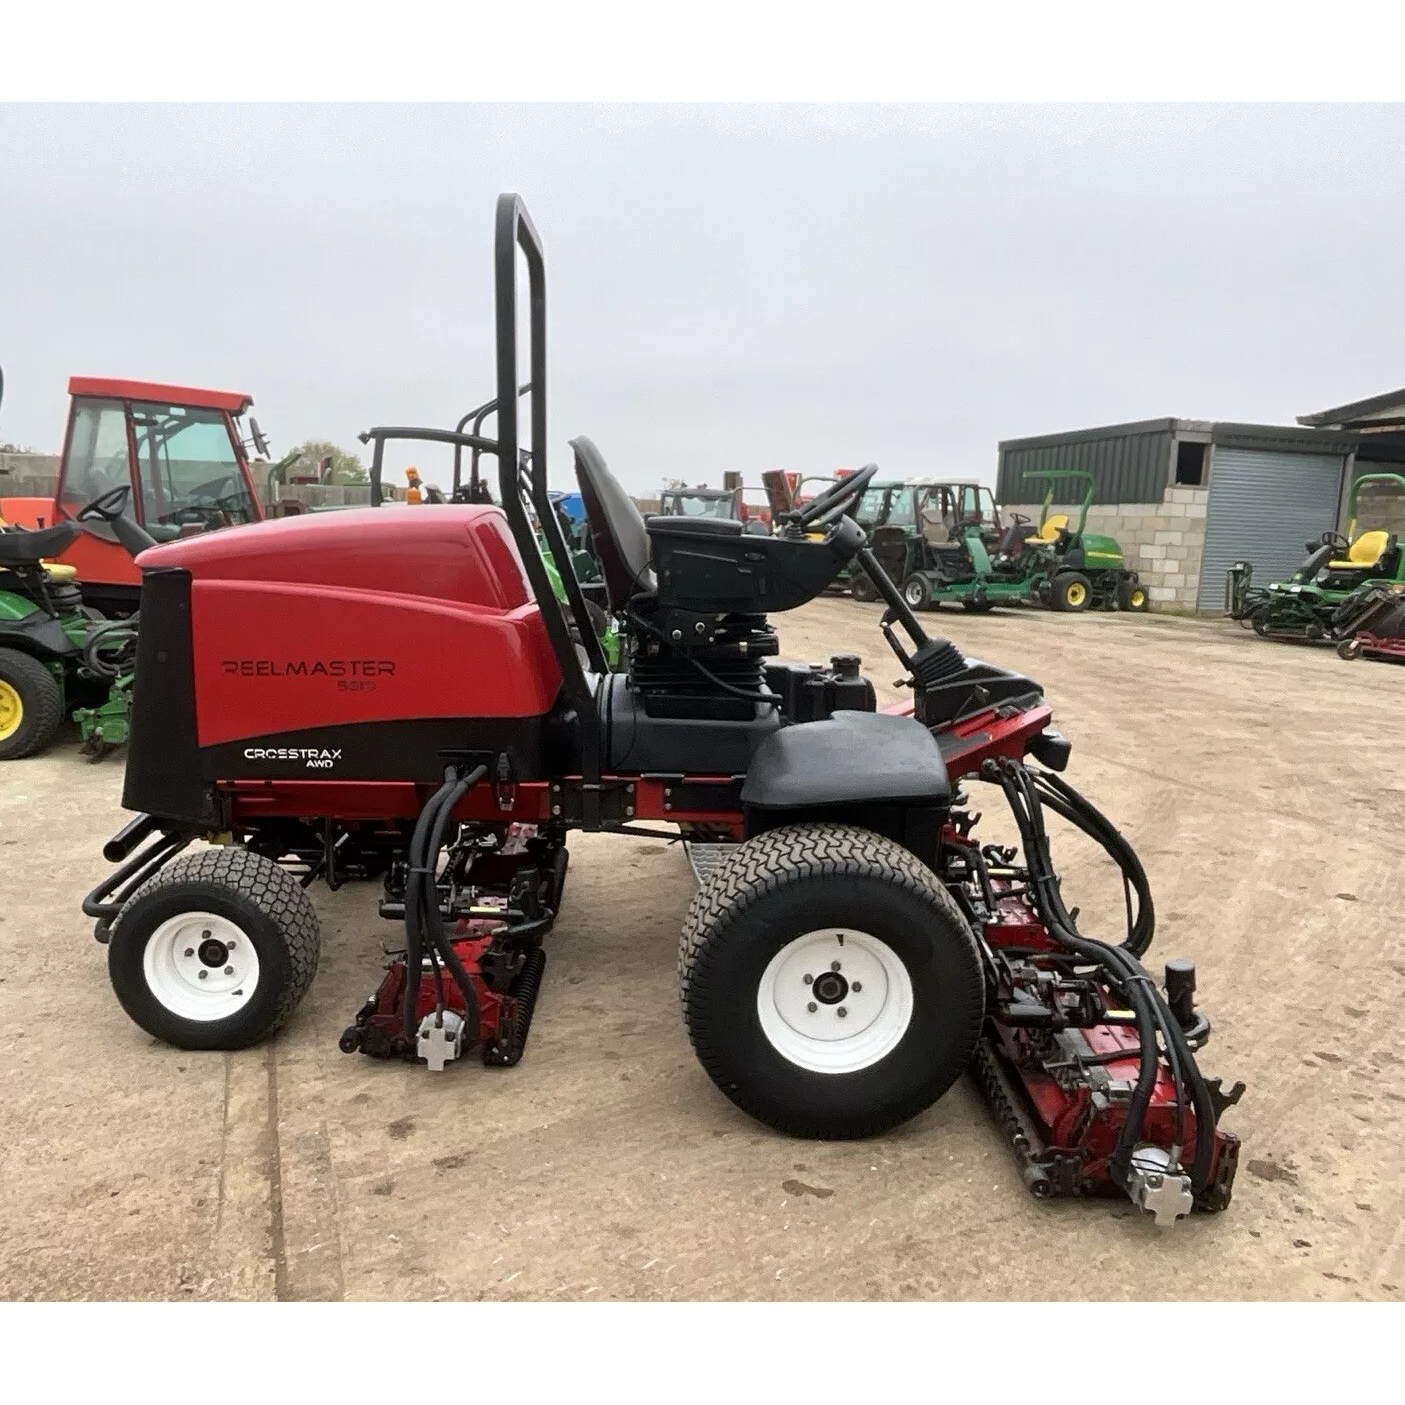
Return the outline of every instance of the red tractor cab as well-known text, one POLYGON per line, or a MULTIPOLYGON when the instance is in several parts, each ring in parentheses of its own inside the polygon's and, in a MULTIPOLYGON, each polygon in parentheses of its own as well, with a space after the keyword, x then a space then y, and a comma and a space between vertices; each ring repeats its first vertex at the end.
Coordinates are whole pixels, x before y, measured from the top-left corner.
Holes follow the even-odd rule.
MULTIPOLYGON (((135 381, 75 376, 69 381, 70 411, 54 498, 5 498, 2 514, 10 524, 35 527, 76 519, 80 507, 115 487, 127 484, 131 490, 125 512, 158 542, 262 520, 263 513, 250 472, 243 419, 253 404, 251 395, 135 381)), ((75 568, 85 603, 109 613, 128 613, 138 606, 141 572, 108 523, 85 519, 81 532, 59 559, 75 568)), ((255 420, 249 418, 247 440, 266 458, 268 448, 255 420)))

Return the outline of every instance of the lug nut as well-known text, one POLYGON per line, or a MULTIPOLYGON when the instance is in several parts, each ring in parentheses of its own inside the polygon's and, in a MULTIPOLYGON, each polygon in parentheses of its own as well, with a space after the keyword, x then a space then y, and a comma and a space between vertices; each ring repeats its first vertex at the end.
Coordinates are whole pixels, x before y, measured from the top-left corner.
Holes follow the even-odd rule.
POLYGON ((186 948, 183 955, 187 958, 193 957, 194 953, 194 948, 186 948))
POLYGON ((202 930, 202 939, 209 939, 212 934, 210 930, 202 930))
POLYGON ((209 973, 203 969, 198 972, 198 978, 202 980, 206 979, 209 973))
POLYGON ((847 1015, 847 1009, 840 1005, 837 1009, 837 1015, 841 1018, 845 1018, 847 1015))
POLYGON ((806 974, 803 978, 803 983, 809 985, 813 983, 813 976, 810 974, 806 974))
POLYGON ((234 972, 234 968, 231 966, 226 966, 224 969, 224 974, 228 975, 232 975, 234 972))
POLYGON ((817 1004, 814 1002, 809 1002, 807 1006, 808 1012, 813 1013, 817 1011, 817 1004))
POLYGON ((859 993, 862 989, 862 984, 858 981, 854 981, 851 985, 852 992, 859 993))
POLYGON ((837 972, 841 971, 841 963, 836 960, 831 963, 830 971, 837 972))

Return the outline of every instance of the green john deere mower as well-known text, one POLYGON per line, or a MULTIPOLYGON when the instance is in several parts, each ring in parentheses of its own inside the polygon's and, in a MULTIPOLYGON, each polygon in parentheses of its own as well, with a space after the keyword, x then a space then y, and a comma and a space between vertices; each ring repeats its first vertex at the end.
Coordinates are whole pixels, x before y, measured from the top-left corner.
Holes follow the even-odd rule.
POLYGON ((1405 499, 1405 477, 1395 474, 1365 474, 1353 481, 1347 502, 1348 532, 1324 531, 1319 539, 1304 544, 1308 556, 1288 580, 1255 587, 1252 580, 1252 562, 1236 561, 1227 574, 1227 604, 1231 616, 1264 638, 1336 643, 1357 614, 1357 602, 1370 588, 1405 583, 1405 558, 1396 533, 1377 527, 1358 531, 1358 519, 1368 510, 1373 519, 1388 520, 1393 506, 1397 517, 1405 499), (1362 488, 1371 488, 1363 500, 1362 488))
POLYGON ((76 518, 41 530, 9 527, 0 522, 0 762, 36 755, 50 745, 67 715, 79 724, 84 753, 94 760, 127 740, 127 721, 135 658, 138 618, 108 620, 83 603, 72 566, 52 562, 80 534, 82 522, 102 519, 119 534, 133 534, 129 549, 136 551, 153 544, 142 528, 121 513, 130 489, 124 483, 83 509, 76 518))
POLYGON ((999 605, 1037 605, 1060 611, 1080 612, 1094 607, 1144 612, 1149 606, 1147 593, 1136 572, 1127 568, 1119 544, 1111 537, 1086 531, 1087 514, 1095 492, 1094 476, 1078 470, 1028 472, 1023 478, 1047 483, 1038 525, 1014 513, 993 551, 982 516, 964 511, 959 501, 955 513, 924 509, 921 534, 893 533, 881 527, 874 532, 873 550, 889 574, 902 581, 903 596, 914 610, 953 603, 980 613, 999 605), (1067 513, 1050 513, 1059 484, 1071 482, 1085 485, 1075 527, 1067 513))

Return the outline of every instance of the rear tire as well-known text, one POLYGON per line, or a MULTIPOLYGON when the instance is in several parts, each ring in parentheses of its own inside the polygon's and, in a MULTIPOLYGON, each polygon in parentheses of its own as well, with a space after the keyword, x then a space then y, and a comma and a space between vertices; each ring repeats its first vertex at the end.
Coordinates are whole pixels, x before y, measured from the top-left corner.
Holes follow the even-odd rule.
POLYGON ((772 831, 741 844, 718 865, 690 904, 680 944, 680 996, 689 1039, 707 1074, 733 1103, 759 1121, 794 1136, 838 1139, 872 1136, 905 1122, 934 1103, 958 1078, 971 1057, 984 1017, 984 987, 977 947, 962 914, 935 874, 896 842, 855 826, 805 823, 772 831))
POLYGON ((52 743, 62 724, 64 716, 63 689, 53 673, 38 660, 17 650, 0 648, 0 761, 17 760, 41 752, 52 743))
POLYGON ((913 574, 903 583, 902 590, 903 598, 911 609, 918 611, 930 608, 932 601, 931 588, 926 578, 920 574, 913 574))
POLYGON ((182 856, 152 877, 124 905, 111 929, 108 972, 122 1009, 147 1033, 175 1047, 192 1050, 234 1050, 267 1039, 287 1020, 310 986, 319 963, 320 923, 304 888, 274 861, 245 849, 228 847, 182 856))
POLYGON ((1337 646, 1336 652, 1341 659, 1349 661, 1358 659, 1361 655, 1363 646, 1361 640, 1353 637, 1341 641, 1337 646))
POLYGON ((1079 572, 1067 571, 1056 576, 1052 582, 1051 601, 1054 610, 1062 612, 1081 612, 1088 609, 1092 600, 1092 591, 1088 577, 1079 572))
POLYGON ((878 599, 878 591, 870 577, 860 569, 856 568, 850 579, 849 591, 853 599, 866 603, 870 603, 878 599))
POLYGON ((1124 582, 1118 587, 1117 604, 1120 610, 1132 612, 1147 612, 1149 608, 1149 598, 1146 587, 1139 582, 1124 582))

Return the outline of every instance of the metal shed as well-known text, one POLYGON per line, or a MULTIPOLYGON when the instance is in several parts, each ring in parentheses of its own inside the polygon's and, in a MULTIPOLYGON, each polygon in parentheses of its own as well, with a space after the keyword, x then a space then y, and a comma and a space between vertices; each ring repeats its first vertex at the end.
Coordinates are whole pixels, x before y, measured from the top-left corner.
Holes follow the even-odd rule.
POLYGON ((1405 453, 1405 436, 1303 425, 1278 426, 1165 418, 1001 442, 995 495, 1002 505, 1029 504, 1037 491, 1022 480, 1025 472, 1072 469, 1090 472, 1095 481, 1092 516, 1100 529, 1116 537, 1151 589, 1151 599, 1162 607, 1213 611, 1223 608, 1225 572, 1237 560, 1250 560, 1259 580, 1286 576, 1301 563, 1306 541, 1337 525, 1361 440, 1369 437, 1373 462, 1405 453))

